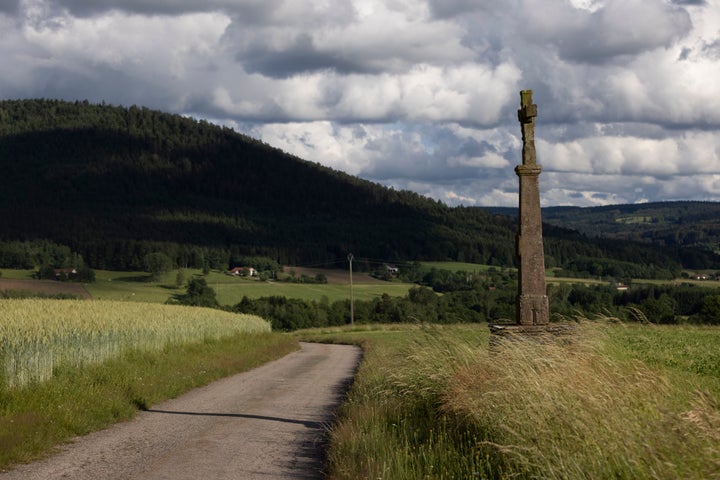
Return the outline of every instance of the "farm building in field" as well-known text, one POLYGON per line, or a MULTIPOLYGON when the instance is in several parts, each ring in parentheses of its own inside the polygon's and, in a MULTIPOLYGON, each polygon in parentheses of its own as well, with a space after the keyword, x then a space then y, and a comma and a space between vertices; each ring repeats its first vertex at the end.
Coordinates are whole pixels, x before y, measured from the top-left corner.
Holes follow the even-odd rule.
POLYGON ((74 268, 60 268, 58 269, 54 269, 53 273, 54 273, 56 280, 66 280, 74 278, 77 274, 77 270, 74 268))
POLYGON ((399 272, 399 268, 386 264, 385 263, 386 272, 391 275, 397 274, 399 272))
POLYGON ((229 275, 236 276, 243 276, 253 277, 258 275, 257 270, 252 267, 235 267, 226 273, 229 275))

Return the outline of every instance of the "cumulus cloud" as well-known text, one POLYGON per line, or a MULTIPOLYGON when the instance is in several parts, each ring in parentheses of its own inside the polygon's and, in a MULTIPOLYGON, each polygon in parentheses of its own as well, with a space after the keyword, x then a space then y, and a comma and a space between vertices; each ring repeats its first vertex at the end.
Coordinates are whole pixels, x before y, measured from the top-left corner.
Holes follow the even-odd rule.
POLYGON ((593 205, 685 198, 720 200, 720 83, 715 80, 720 66, 720 0, 510 0, 499 2, 468 0, 212 0, 13 0, 0 3, 0 62, 8 67, 0 79, 0 98, 51 97, 143 105, 204 118, 233 127, 298 156, 396 188, 410 189, 454 205, 517 205, 517 179, 512 168, 520 161, 521 144, 516 114, 521 89, 531 88, 539 108, 536 132, 543 204, 593 205))
POLYGON ((463 30, 455 23, 430 18, 420 10, 410 8, 398 9, 393 3, 379 2, 358 3, 353 7, 341 2, 331 8, 321 9, 315 6, 310 13, 301 7, 292 15, 279 15, 273 22, 257 26, 238 21, 227 31, 227 41, 234 50, 236 60, 244 65, 247 71, 271 77, 287 77, 296 73, 305 73, 320 70, 331 70, 342 73, 402 73, 417 64, 450 64, 474 59, 473 51, 461 44, 463 30))
POLYGON ((256 90, 255 100, 249 102, 243 93, 236 97, 225 87, 218 87, 213 96, 214 107, 230 116, 244 116, 269 119, 283 117, 291 121, 329 119, 337 121, 390 122, 401 120, 465 122, 478 125, 490 125, 497 124, 515 93, 520 73, 519 69, 511 64, 492 69, 482 65, 468 64, 447 68, 419 65, 400 75, 342 75, 332 72, 319 72, 280 79, 257 76, 246 81, 252 85, 259 81, 262 88, 256 90), (470 83, 479 82, 485 87, 481 90, 472 89, 470 83))

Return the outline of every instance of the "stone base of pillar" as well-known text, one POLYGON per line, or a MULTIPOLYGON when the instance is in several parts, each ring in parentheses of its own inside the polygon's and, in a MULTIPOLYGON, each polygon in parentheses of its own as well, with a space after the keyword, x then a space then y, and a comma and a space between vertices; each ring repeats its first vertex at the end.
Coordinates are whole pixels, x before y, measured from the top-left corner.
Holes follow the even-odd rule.
POLYGON ((544 325, 493 324, 489 325, 490 331, 490 346, 497 346, 506 341, 519 341, 528 340, 542 343, 553 342, 558 342, 567 343, 571 342, 578 329, 578 325, 571 323, 549 323, 544 325))
POLYGON ((549 301, 547 295, 529 294, 520 294, 517 299, 517 324, 525 326, 544 325, 549 323, 549 301))

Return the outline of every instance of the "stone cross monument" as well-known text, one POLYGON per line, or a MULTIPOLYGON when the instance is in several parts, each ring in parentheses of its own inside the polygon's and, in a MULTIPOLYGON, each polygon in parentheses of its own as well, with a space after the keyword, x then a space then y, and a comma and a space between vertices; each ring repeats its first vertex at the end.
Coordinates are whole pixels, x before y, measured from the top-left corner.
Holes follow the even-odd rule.
POLYGON ((516 312, 517 324, 525 326, 536 325, 546 325, 549 321, 549 305, 546 289, 539 186, 539 178, 542 168, 536 161, 536 153, 534 141, 534 129, 538 106, 532 103, 532 90, 520 91, 521 99, 521 107, 518 111, 518 117, 521 127, 523 144, 522 155, 522 164, 516 167, 515 171, 519 178, 519 225, 516 243, 519 271, 518 294, 516 304, 516 312))

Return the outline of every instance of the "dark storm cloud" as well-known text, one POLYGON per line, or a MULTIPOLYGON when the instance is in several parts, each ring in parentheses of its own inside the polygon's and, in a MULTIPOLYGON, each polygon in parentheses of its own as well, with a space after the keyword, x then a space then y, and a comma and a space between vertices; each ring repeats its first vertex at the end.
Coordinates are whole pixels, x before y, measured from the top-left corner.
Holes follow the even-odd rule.
POLYGON ((702 55, 709 59, 716 60, 720 60, 720 37, 713 42, 704 44, 702 48, 702 55))
POLYGON ((702 6, 707 4, 706 0, 672 0, 672 3, 679 5, 701 6, 702 6))
POLYGON ((208 0, 202 1, 192 0, 64 0, 58 0, 54 3, 59 7, 64 7, 73 15, 81 17, 92 16, 113 10, 142 14, 153 14, 172 15, 219 10, 239 12, 245 17, 256 20, 267 17, 269 13, 277 2, 276 0, 259 1, 255 0, 208 0))
POLYGON ((368 72, 366 68, 361 65, 344 58, 337 52, 322 52, 315 47, 312 37, 308 34, 302 33, 297 35, 294 42, 281 50, 276 51, 269 49, 267 45, 255 45, 248 50, 238 53, 235 58, 243 64, 245 70, 249 73, 259 73, 272 78, 287 78, 294 75, 316 71, 331 70, 342 73, 355 72, 368 72))
MULTIPOLYGON (((460 138, 446 128, 431 129, 426 127, 420 128, 408 126, 403 133, 394 135, 392 140, 372 141, 365 146, 367 150, 376 152, 380 157, 393 159, 388 162, 379 162, 371 165, 362 172, 363 177, 379 181, 404 178, 410 181, 451 183, 477 177, 478 169, 477 159, 489 154, 499 155, 496 147, 490 143, 469 138, 460 138), (413 141, 419 134, 423 139, 423 144, 419 145, 413 141)), ((504 177, 505 173, 496 168, 486 168, 482 174, 486 179, 494 177, 504 177)))
POLYGON ((19 0, 0 0, 0 13, 6 13, 11 15, 16 14, 19 8, 19 0))
POLYGON ((460 143, 456 148, 456 156, 462 155, 468 157, 479 157, 489 152, 496 153, 497 149, 492 145, 485 141, 478 141, 474 139, 467 139, 460 143))
POLYGON ((99 67, 91 72, 80 72, 61 67, 44 67, 36 70, 32 80, 22 87, 22 93, 17 92, 17 97, 38 98, 59 98, 58 92, 62 92, 62 98, 69 99, 86 99, 94 103, 104 102, 119 105, 140 105, 152 108, 162 108, 173 101, 174 92, 159 84, 155 84, 151 81, 129 75, 117 70, 104 67, 99 67))
MULTIPOLYGON (((580 63, 601 64, 622 56, 632 56, 656 49, 668 47, 690 32, 693 26, 689 13, 684 8, 658 2, 645 3, 637 1, 612 1, 593 12, 582 10, 570 11, 564 10, 558 23, 539 22, 536 26, 528 16, 528 31, 530 36, 556 46, 560 57, 568 61, 580 63)), ((552 10, 544 14, 551 15, 552 10)))
POLYGON ((453 17, 477 10, 482 8, 482 2, 477 0, 430 0, 429 5, 434 15, 438 18, 448 18, 453 17))

